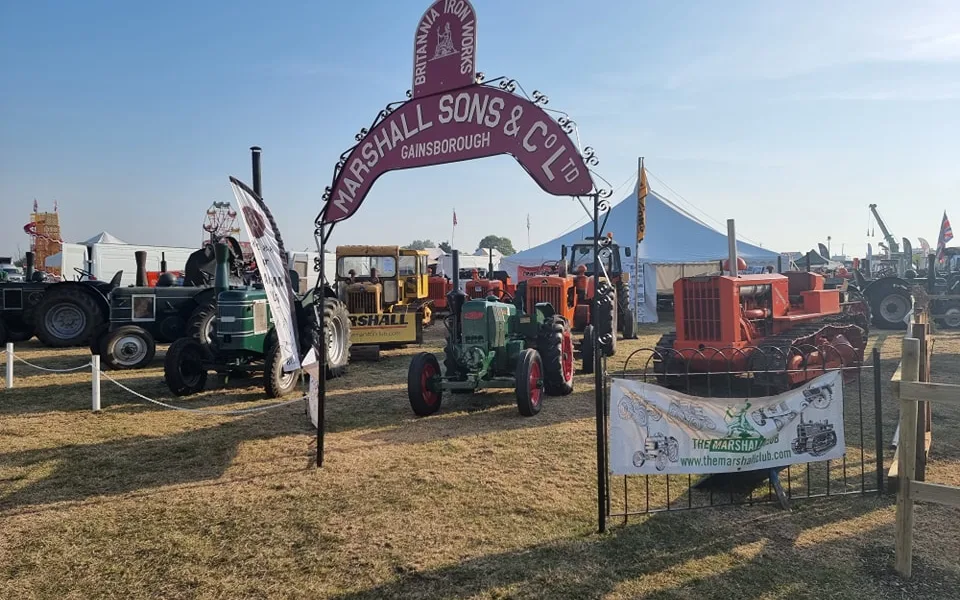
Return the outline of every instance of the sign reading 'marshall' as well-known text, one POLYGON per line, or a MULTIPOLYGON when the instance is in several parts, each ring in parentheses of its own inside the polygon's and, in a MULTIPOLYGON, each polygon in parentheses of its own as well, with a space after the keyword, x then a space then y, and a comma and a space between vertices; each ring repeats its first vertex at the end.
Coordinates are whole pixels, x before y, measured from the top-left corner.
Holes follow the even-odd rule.
POLYGON ((536 104, 507 90, 476 83, 476 13, 468 0, 440 0, 433 3, 422 16, 415 33, 412 98, 376 124, 350 153, 335 178, 323 219, 324 224, 349 218, 359 207, 373 183, 381 175, 389 171, 508 154, 515 157, 545 192, 555 195, 587 195, 593 188, 593 182, 578 148, 555 120, 536 104))

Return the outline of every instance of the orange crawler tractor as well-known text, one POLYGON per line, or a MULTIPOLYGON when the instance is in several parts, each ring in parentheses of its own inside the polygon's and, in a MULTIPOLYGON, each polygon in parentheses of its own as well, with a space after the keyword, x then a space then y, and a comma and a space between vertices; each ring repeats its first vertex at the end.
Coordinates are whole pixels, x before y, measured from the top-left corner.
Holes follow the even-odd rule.
POLYGON ((754 372, 754 380, 777 394, 822 374, 824 370, 857 364, 863 359, 868 333, 868 314, 860 302, 844 303, 839 289, 825 290, 822 275, 806 272, 733 276, 728 275, 685 278, 674 282, 676 332, 665 335, 658 342, 653 361, 660 382, 681 384, 685 374, 754 372))

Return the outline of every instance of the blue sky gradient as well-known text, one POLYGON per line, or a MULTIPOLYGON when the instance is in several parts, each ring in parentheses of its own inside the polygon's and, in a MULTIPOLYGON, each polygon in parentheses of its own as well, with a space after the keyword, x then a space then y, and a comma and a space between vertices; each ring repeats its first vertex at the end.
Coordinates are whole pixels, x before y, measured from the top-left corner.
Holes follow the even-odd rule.
MULTIPOLYGON (((577 120, 582 142, 597 149, 600 172, 626 195, 638 156, 645 155, 653 188, 711 224, 734 217, 744 238, 775 250, 807 250, 831 235, 834 249, 863 255, 867 238, 867 205, 875 201, 896 235, 935 241, 943 209, 960 216, 960 201, 960 4, 953 2, 846 1, 780 4, 768 2, 606 2, 478 0, 478 66, 488 77, 513 76, 529 91, 540 90, 577 120)), ((196 246, 205 210, 213 200, 231 200, 228 174, 249 180, 249 145, 264 148, 264 193, 290 249, 313 248, 313 221, 338 156, 386 103, 402 99, 411 82, 413 30, 428 1, 309 2, 261 1, 140 3, 90 0, 85 2, 7 2, 0 6, 0 255, 28 247, 23 229, 34 197, 48 209, 58 199, 65 240, 78 241, 105 230, 134 243, 196 246)), ((526 213, 532 214, 531 244, 543 242, 586 220, 575 201, 545 195, 509 156, 389 174, 379 180, 356 216, 336 229, 331 243, 405 243, 415 238, 450 239, 452 209, 459 214, 455 245, 469 251, 487 233, 509 236, 518 249, 527 248, 526 213)))

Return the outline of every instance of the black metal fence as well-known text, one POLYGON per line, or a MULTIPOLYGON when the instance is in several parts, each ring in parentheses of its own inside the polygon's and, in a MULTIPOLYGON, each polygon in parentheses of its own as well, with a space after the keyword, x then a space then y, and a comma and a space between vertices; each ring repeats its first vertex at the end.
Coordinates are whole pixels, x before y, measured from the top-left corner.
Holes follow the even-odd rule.
MULTIPOLYGON (((748 398, 771 395, 783 390, 771 389, 771 382, 781 378, 804 381, 831 371, 842 371, 846 452, 842 458, 792 465, 781 472, 778 479, 787 501, 853 494, 882 493, 884 471, 880 355, 876 348, 864 360, 847 345, 824 345, 817 348, 794 347, 782 354, 771 348, 706 348, 682 355, 675 351, 638 350, 630 354, 618 370, 611 361, 605 383, 605 410, 609 416, 612 378, 630 379, 659 384, 692 396, 720 398, 748 398), (766 360, 743 360, 754 353, 769 354, 766 360), (703 371, 704 359, 712 359, 709 370, 703 371), (736 368, 744 364, 750 365, 754 370, 736 368)), ((763 473, 752 482, 740 479, 734 487, 703 486, 708 482, 699 475, 609 475, 609 421, 605 419, 603 430, 606 462, 602 476, 606 493, 606 517, 626 520, 632 515, 731 505, 750 505, 778 501, 775 485, 763 473)))

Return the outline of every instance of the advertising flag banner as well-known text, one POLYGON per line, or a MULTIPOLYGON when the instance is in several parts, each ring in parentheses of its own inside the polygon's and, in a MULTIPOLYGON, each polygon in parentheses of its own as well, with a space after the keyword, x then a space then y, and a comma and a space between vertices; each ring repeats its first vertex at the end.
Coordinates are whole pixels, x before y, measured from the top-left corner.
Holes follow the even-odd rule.
POLYGON ((274 325, 276 329, 284 364, 284 371, 289 372, 300 368, 297 334, 296 316, 294 310, 295 300, 287 264, 280 248, 277 236, 264 209, 263 202, 254 192, 241 182, 231 177, 233 191, 241 209, 240 213, 251 243, 267 296, 274 325))
POLYGON ((610 435, 609 461, 611 473, 618 475, 647 474, 702 474, 760 470, 796 464, 841 458, 845 452, 841 372, 833 371, 807 382, 801 387, 775 396, 752 398, 706 398, 691 396, 650 383, 613 378, 609 413, 610 435))

